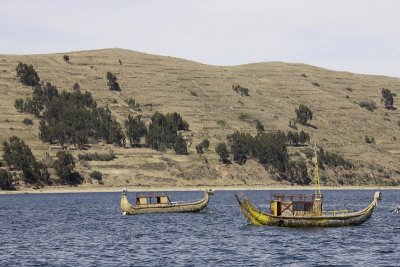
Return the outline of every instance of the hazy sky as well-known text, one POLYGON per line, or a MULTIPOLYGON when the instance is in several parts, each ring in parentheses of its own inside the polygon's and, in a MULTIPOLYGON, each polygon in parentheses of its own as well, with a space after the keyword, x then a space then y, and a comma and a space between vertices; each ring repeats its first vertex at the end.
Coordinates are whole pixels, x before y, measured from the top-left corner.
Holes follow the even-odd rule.
POLYGON ((360 73, 379 74, 400 77, 400 1, 340 0, 304 0, 248 1, 224 0, 171 0, 111 1, 59 0, 37 1, 0 0, 0 54, 26 54, 64 52, 82 50, 116 47, 194 60, 203 63, 218 65, 234 65, 254 62, 267 61, 300 62, 338 70, 342 70, 360 73))

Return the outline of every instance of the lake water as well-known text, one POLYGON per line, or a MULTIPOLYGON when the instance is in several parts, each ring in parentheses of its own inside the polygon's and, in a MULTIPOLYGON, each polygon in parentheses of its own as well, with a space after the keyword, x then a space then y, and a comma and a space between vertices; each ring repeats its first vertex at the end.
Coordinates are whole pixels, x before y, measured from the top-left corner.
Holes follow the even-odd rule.
MULTIPOLYGON (((400 266, 400 214, 390 213, 391 209, 400 204, 400 191, 392 190, 382 190, 383 199, 369 220, 360 226, 354 227, 309 229, 296 229, 247 225, 240 212, 234 196, 237 191, 217 191, 204 211, 200 213, 186 214, 154 214, 134 216, 121 216, 119 206, 121 193, 36 194, 14 195, 0 195, 0 266, 214 266, 400 266)), ((336 209, 345 208, 360 209, 368 205, 372 199, 374 191, 370 190, 324 190, 325 209, 336 209)), ((244 193, 259 207, 266 210, 270 191, 246 191, 240 193, 244 193)), ((200 192, 171 192, 170 197, 173 201, 198 199, 204 195, 200 192)), ((128 197, 133 200, 134 194, 128 191, 128 197)))

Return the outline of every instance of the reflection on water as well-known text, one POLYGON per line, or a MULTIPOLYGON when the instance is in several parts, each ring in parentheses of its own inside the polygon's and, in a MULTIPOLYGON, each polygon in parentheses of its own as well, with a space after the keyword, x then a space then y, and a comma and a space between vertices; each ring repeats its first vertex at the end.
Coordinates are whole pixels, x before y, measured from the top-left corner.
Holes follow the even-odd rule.
MULTIPOLYGON (((249 226, 243 219, 234 197, 235 191, 217 191, 206 208, 202 213, 186 214, 154 214, 134 216, 121 216, 119 210, 120 193, 41 194, 15 195, 0 195, 0 233, 1 243, 0 266, 16 265, 85 266, 129 266, 174 266, 256 266, 277 265, 310 266, 332 265, 337 266, 398 266, 400 239, 400 214, 389 213, 400 201, 399 191, 383 189, 383 199, 369 221, 358 227, 307 229, 298 229, 249 226)), ((340 190, 324 191, 325 209, 360 209, 369 204, 372 199, 374 191, 340 190)), ((270 191, 249 191, 244 193, 258 206, 266 210, 270 191)), ((175 201, 199 199, 203 196, 203 192, 171 192, 170 197, 175 201)), ((133 193, 128 193, 128 197, 133 198, 133 193)))

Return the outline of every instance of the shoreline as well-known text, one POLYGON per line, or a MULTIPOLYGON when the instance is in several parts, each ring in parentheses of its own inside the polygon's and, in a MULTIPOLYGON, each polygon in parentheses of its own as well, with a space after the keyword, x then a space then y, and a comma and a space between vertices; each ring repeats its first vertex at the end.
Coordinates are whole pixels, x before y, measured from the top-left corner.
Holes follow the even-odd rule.
MULTIPOLYGON (((29 189, 25 189, 12 191, 0 191, 0 195, 30 194, 49 194, 72 193, 114 193, 121 192, 125 188, 130 192, 166 191, 175 191, 179 192, 186 191, 203 191, 207 189, 211 189, 215 191, 246 191, 259 190, 263 191, 272 190, 314 190, 315 186, 179 186, 175 187, 169 186, 159 186, 155 187, 107 187, 84 188, 58 187, 56 188, 29 189)), ((321 187, 321 190, 400 190, 400 187, 392 186, 354 186, 332 187, 329 186, 325 187, 321 187)))

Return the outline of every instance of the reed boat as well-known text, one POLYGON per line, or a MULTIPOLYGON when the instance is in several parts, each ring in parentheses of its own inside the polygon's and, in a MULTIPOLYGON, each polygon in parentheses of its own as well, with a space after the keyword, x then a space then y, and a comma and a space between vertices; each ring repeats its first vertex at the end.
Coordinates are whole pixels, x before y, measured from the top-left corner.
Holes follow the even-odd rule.
POLYGON ((270 195, 270 209, 269 213, 260 210, 253 205, 245 195, 243 198, 235 195, 240 207, 241 212, 247 221, 253 225, 263 225, 289 227, 330 227, 351 226, 360 225, 370 218, 377 203, 381 198, 381 192, 375 192, 374 196, 370 204, 365 208, 356 212, 347 210, 331 211, 323 211, 323 195, 320 190, 318 163, 316 155, 313 159, 315 170, 315 184, 316 186, 315 193, 311 195, 303 194, 280 194, 278 193, 270 195))
POLYGON ((127 191, 125 188, 122 193, 121 202, 121 211, 123 215, 133 215, 151 213, 170 213, 193 212, 199 212, 204 209, 207 205, 210 197, 213 193, 212 189, 204 191, 204 197, 200 200, 184 202, 171 202, 169 197, 167 193, 157 193, 153 192, 137 193, 136 196, 136 205, 130 204, 127 197, 127 191))

